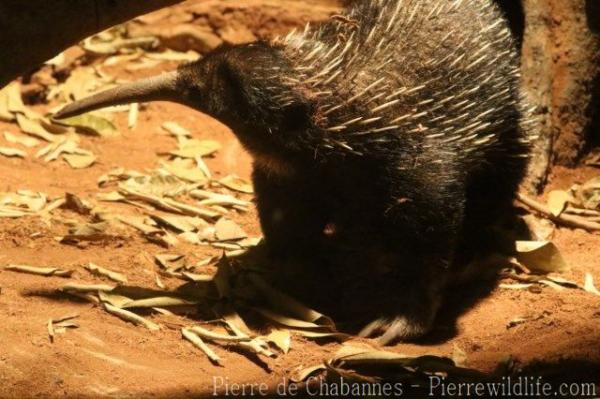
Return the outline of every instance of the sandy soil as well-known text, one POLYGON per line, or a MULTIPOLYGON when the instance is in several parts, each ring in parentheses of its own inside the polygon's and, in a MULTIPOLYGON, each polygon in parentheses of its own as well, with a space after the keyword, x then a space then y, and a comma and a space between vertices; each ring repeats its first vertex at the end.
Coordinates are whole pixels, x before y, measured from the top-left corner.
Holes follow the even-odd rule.
MULTIPOLYGON (((182 339, 178 329, 168 327, 153 333, 113 317, 92 304, 44 295, 66 283, 64 278, 34 276, 0 270, 0 397, 183 397, 213 394, 214 378, 227 379, 231 382, 255 382, 280 383, 295 367, 316 364, 330 357, 340 346, 334 343, 318 344, 294 336, 292 349, 288 355, 258 363, 238 353, 219 348, 214 349, 223 359, 224 367, 215 366, 190 344, 182 339), (46 327, 48 319, 78 312, 80 328, 72 330, 50 342, 46 327)), ((460 312, 451 306, 443 310, 441 319, 432 337, 418 344, 397 344, 391 350, 408 354, 430 354, 451 356, 460 348, 466 355, 465 366, 489 372, 510 355, 524 366, 536 362, 558 365, 556 370, 600 382, 600 299, 584 291, 544 288, 540 293, 495 288, 460 312), (530 321, 512 328, 506 326, 516 317, 532 317, 530 321), (587 373, 581 375, 573 365, 585 365, 587 373)), ((33 157, 14 159, 0 156, 0 193, 29 188, 57 198, 69 192, 96 203, 97 178, 116 166, 139 170, 155 167, 160 158, 156 153, 175 147, 175 140, 159 128, 164 121, 174 121, 189 129, 196 138, 211 138, 221 142, 224 148, 206 163, 217 177, 235 173, 248 178, 251 170, 249 157, 226 127, 204 115, 174 104, 153 103, 143 110, 133 131, 126 127, 126 115, 118 114, 117 121, 121 136, 116 138, 83 137, 80 146, 94 151, 99 161, 89 169, 73 170, 63 160, 48 164, 33 157)), ((147 259, 166 250, 147 241, 132 229, 123 230, 121 237, 112 241, 82 246, 60 244, 55 238, 66 233, 67 227, 59 223, 46 224, 37 218, 0 219, 0 266, 15 264, 74 267, 78 270, 72 279, 85 282, 107 282, 82 270, 81 265, 92 262, 126 274, 130 285, 155 288, 153 266, 147 259)), ((588 272, 600 283, 600 236, 577 230, 558 228, 553 239, 572 269, 562 276, 581 283, 588 272)), ((565 188, 599 174, 599 169, 581 168, 575 170, 557 169, 548 188, 565 188)), ((251 235, 260 235, 255 210, 247 214, 234 214, 234 219, 251 235)), ((219 253, 214 249, 181 244, 176 251, 197 260, 219 253)), ((141 72, 129 73, 120 65, 110 72, 129 78, 141 76, 141 72)), ((0 132, 19 132, 17 125, 0 123, 0 132)), ((163 278, 170 289, 182 284, 179 280, 163 278)), ((66 210, 58 212, 61 217, 78 219, 78 215, 66 210)), ((471 291, 457 293, 456 297, 471 296, 471 291)), ((175 65, 166 63, 161 69, 170 69, 175 65)), ((352 340, 377 345, 372 340, 352 340)), ((155 73, 155 69, 144 71, 143 75, 155 73)), ((7 144, 0 135, 0 146, 7 144)))

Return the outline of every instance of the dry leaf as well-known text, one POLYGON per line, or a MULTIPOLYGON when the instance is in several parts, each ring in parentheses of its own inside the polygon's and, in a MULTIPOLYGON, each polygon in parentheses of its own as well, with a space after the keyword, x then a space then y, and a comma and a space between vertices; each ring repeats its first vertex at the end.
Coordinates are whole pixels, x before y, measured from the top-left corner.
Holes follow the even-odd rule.
POLYGON ((499 288, 517 290, 527 289, 534 285, 531 283, 523 283, 513 284, 509 284, 501 283, 503 284, 499 284, 499 288))
POLYGON ((253 188, 251 183, 235 175, 229 175, 219 180, 219 183, 228 188, 232 190, 244 193, 251 194, 254 192, 253 188))
POLYGON ((252 204, 248 201, 240 200, 230 195, 225 194, 221 194, 215 193, 210 191, 197 189, 190 192, 190 195, 194 198, 201 200, 199 204, 203 206, 210 206, 214 205, 225 206, 238 206, 247 207, 252 204))
POLYGON ((284 313, 301 320, 316 325, 321 328, 325 328, 332 331, 336 331, 334 322, 328 317, 314 310, 309 308, 295 299, 267 284, 260 276, 255 273, 250 273, 247 277, 254 287, 258 290, 274 309, 281 309, 284 313))
POLYGON ((4 270, 14 271, 17 272, 47 276, 70 277, 74 272, 74 270, 64 270, 59 268, 51 267, 39 267, 23 265, 9 265, 4 267, 4 270))
POLYGON ((133 129, 137 124, 137 122, 139 114, 139 103, 134 103, 130 105, 128 116, 128 127, 129 129, 133 129))
POLYGON ((178 124, 175 122, 164 122, 161 126, 162 128, 176 137, 182 136, 183 137, 190 137, 193 135, 188 130, 182 127, 178 124))
POLYGON ((548 199, 547 204, 549 209, 554 216, 557 217, 566 209, 568 203, 572 201, 572 197, 568 192, 560 190, 552 190, 548 195, 548 199))
POLYGON ((517 260, 532 271, 544 273, 559 272, 567 270, 569 269, 559 250, 552 242, 544 241, 516 241, 517 260))
POLYGON ((2 155, 8 157, 14 157, 25 158, 27 155, 27 153, 21 150, 13 148, 5 147, 0 147, 0 155, 2 155))
POLYGON ((587 292, 600 296, 600 291, 595 287, 594 282, 593 276, 589 273, 586 273, 585 277, 585 281, 583 289, 587 292))
POLYGON ((202 185, 207 183, 208 179, 205 175, 201 170, 197 168, 195 164, 191 164, 190 167, 186 166, 180 162, 173 162, 169 163, 165 162, 161 162, 161 166, 170 174, 182 180, 202 185))
POLYGON ((143 55, 146 57, 154 60, 167 61, 190 62, 200 59, 200 54, 193 50, 189 50, 186 52, 180 52, 169 49, 167 49, 160 53, 147 52, 143 55))
POLYGON ((42 139, 48 142, 53 142, 60 138, 45 129, 39 120, 35 120, 29 119, 25 116, 21 114, 17 114, 16 116, 18 124, 20 128, 23 132, 28 134, 42 139))
POLYGON ((199 274, 187 272, 182 272, 182 276, 189 280, 193 282, 212 282, 213 280, 213 276, 205 274, 199 274))
POLYGON ((82 169, 87 168, 93 165, 96 161, 96 157, 92 154, 68 154, 63 157, 71 167, 75 169, 82 169))
POLYGON ((9 110, 9 100, 8 100, 10 88, 9 89, 10 85, 0 90, 0 121, 11 122, 15 120, 15 117, 12 111, 9 110))
POLYGON ((190 301, 175 297, 161 296, 130 301, 119 307, 126 308, 148 308, 161 307, 182 306, 197 305, 199 302, 190 301))
POLYGON ((239 336, 235 335, 235 336, 218 333, 205 329, 199 326, 195 326, 187 329, 193 332, 201 338, 210 340, 214 341, 235 342, 251 341, 251 338, 247 336, 239 336))
POLYGON ((40 144, 40 141, 32 137, 21 135, 15 135, 9 132, 5 132, 4 135, 5 139, 10 143, 15 144, 19 144, 24 146, 30 148, 34 147, 40 144))
POLYGON ((273 329, 268 335, 263 338, 272 343, 277 347, 285 354, 289 352, 291 345, 291 335, 289 330, 277 329, 273 329))
POLYGON ((182 328, 182 334, 184 337, 198 348, 203 351, 212 362, 218 365, 221 365, 221 361, 220 357, 205 344, 200 337, 199 337, 193 332, 186 328, 182 328))
POLYGON ((247 235, 242 228, 233 221, 225 218, 221 218, 215 225, 215 236, 218 241, 232 241, 244 239, 247 235))
POLYGON ((108 303, 104 303, 103 305, 106 310, 110 313, 122 319, 133 323, 137 325, 141 325, 152 331, 161 330, 159 325, 136 314, 132 312, 113 306, 108 303))
POLYGON ((281 325, 298 329, 321 329, 324 327, 315 323, 297 319, 287 316, 279 314, 269 309, 255 307, 253 309, 264 317, 281 325))
POLYGON ((194 159, 214 154, 216 152, 221 149, 221 145, 219 142, 212 140, 202 140, 190 139, 181 144, 177 150, 170 151, 168 154, 178 157, 183 158, 194 159))
POLYGON ((74 128, 83 133, 106 137, 114 137, 117 131, 116 126, 111 121, 104 117, 93 113, 85 113, 85 114, 58 120, 53 120, 53 123, 74 128))
POLYGON ((110 279, 119 283, 124 283, 128 282, 126 276, 120 273, 112 271, 96 265, 91 262, 87 265, 83 267, 94 274, 106 277, 110 279))

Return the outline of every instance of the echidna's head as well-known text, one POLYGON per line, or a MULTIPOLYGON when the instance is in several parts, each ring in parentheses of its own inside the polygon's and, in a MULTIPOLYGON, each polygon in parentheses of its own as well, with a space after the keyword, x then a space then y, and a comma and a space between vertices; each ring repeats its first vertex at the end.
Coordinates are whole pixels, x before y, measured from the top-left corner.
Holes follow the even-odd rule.
POLYGON ((270 156, 274 153, 283 156, 306 150, 314 133, 312 103, 303 95, 298 83, 293 80, 292 69, 278 49, 263 43, 251 44, 218 49, 198 61, 180 66, 176 71, 118 87, 68 105, 57 114, 54 118, 64 118, 103 107, 125 103, 166 100, 181 103, 212 116, 231 127, 243 144, 256 155, 270 156))

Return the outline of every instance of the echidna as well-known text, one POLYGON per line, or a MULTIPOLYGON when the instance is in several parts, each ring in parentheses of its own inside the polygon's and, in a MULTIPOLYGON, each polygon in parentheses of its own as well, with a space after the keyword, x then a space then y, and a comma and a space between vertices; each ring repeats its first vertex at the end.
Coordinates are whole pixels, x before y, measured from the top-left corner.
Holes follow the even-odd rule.
MULTIPOLYGON (((328 22, 270 41, 220 48, 198 61, 181 66, 175 72, 118 87, 67 106, 56 117, 66 117, 110 105, 132 102, 163 100, 179 102, 206 113, 227 124, 254 157, 254 181, 260 220, 267 246, 275 257, 307 257, 317 255, 339 265, 335 277, 345 281, 339 295, 349 280, 358 283, 360 290, 349 295, 365 306, 372 322, 361 332, 368 337, 382 333, 382 342, 419 337, 431 328, 445 286, 454 264, 465 261, 483 245, 482 232, 508 209, 526 167, 529 138, 521 123, 526 115, 518 90, 519 71, 517 51, 505 19, 492 0, 366 0, 354 2, 343 14, 332 17, 328 22)), ((344 301, 351 315, 355 305, 344 301)))

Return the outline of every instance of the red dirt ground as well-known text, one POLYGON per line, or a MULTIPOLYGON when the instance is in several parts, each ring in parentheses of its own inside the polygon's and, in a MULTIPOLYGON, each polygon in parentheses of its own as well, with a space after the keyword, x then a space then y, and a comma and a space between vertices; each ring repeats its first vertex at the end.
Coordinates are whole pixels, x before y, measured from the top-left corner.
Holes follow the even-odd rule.
MULTIPOLYGON (((48 298, 30 293, 58 288, 68 280, 9 272, 0 270, 0 398, 44 397, 167 397, 212 394, 214 376, 237 382, 257 382, 278 383, 296 367, 316 364, 331 356, 340 346, 334 343, 318 344, 294 336, 291 353, 260 366, 239 353, 216 348, 225 366, 217 367, 182 337, 179 330, 166 328, 152 333, 121 320, 88 303, 48 298), (80 327, 49 341, 46 325, 48 320, 76 312, 80 327)), ((509 355, 525 364, 538 360, 552 363, 564 360, 600 361, 600 298, 579 290, 556 291, 548 287, 538 293, 497 288, 458 318, 455 333, 442 342, 427 344, 397 344, 391 350, 412 355, 425 354, 451 356, 457 347, 465 351, 467 367, 490 371, 509 355), (532 321, 507 329, 509 321, 522 316, 534 316, 532 321)), ((115 138, 82 137, 80 146, 93 151, 99 161, 89 169, 73 170, 63 160, 47 164, 30 156, 26 160, 0 157, 0 193, 29 188, 58 198, 68 192, 95 202, 98 177, 116 166, 137 170, 156 167, 160 150, 175 147, 175 140, 163 132, 160 126, 164 121, 174 121, 189 129, 196 138, 211 138, 221 142, 224 148, 206 163, 217 177, 235 173, 248 178, 251 170, 249 157, 226 127, 204 115, 174 104, 153 102, 141 114, 136 128, 128 131, 124 114, 118 114, 117 120, 122 136, 115 138)), ((74 267, 78 270, 72 280, 88 282, 103 282, 102 278, 92 276, 79 266, 91 262, 128 275, 130 285, 155 288, 152 266, 147 259, 166 250, 147 241, 131 229, 123 231, 124 240, 82 247, 62 245, 54 238, 66 233, 67 227, 58 223, 47 225, 37 218, 20 218, 15 220, 0 219, 0 265, 21 264, 74 267)), ((581 283, 587 271, 600 283, 600 236, 560 227, 553 238, 571 268, 562 276, 581 283)), ((556 169, 548 189, 565 188, 600 174, 599 169, 581 168, 576 170, 556 169)), ((255 210, 248 214, 235 216, 235 220, 251 235, 260 235, 255 210)), ((175 251, 199 259, 219 252, 215 249, 182 244, 175 251)), ((0 123, 0 131, 19 132, 17 125, 0 123)), ((172 289, 182 282, 164 278, 166 285, 172 289)), ((59 211, 65 218, 78 218, 73 212, 59 211)), ((119 75, 129 78, 142 76, 119 71, 119 75)), ((376 343, 355 338, 353 342, 376 343)), ((0 134, 0 146, 7 144, 0 134)), ((150 69, 143 74, 158 72, 150 69)))

